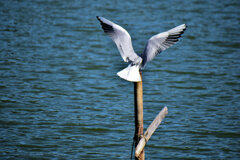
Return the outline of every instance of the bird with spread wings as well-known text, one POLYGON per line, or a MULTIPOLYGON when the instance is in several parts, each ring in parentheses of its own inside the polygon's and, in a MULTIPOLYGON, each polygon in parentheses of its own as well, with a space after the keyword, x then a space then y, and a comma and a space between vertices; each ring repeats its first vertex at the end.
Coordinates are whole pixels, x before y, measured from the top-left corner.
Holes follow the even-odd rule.
POLYGON ((171 46, 176 43, 186 29, 187 26, 184 24, 178 26, 174 28, 164 32, 158 34, 153 36, 148 40, 144 50, 142 54, 140 55, 136 54, 133 48, 132 44, 131 37, 127 31, 125 29, 118 25, 110 21, 105 18, 97 16, 98 21, 99 20, 104 31, 115 43, 120 53, 120 54, 125 62, 130 62, 130 64, 126 68, 116 74, 127 81, 136 82, 141 81, 141 77, 139 71, 140 69, 144 69, 147 63, 148 62, 154 59, 154 57, 171 46))

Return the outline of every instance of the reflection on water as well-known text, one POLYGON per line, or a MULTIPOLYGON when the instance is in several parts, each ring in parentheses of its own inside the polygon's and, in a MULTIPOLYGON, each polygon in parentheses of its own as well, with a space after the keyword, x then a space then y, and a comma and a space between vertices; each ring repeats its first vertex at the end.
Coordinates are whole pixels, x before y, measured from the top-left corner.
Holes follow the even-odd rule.
POLYGON ((146 128, 163 106, 168 105, 169 113, 163 123, 151 138, 146 147, 146 159, 236 159, 240 157, 239 151, 240 135, 239 123, 240 115, 239 106, 240 92, 239 35, 239 1, 228 1, 219 3, 214 1, 184 1, 180 3, 174 0, 162 2, 131 1, 124 3, 120 2, 84 1, 15 1, 0 2, 0 134, 0 140, 1 146, 0 157, 4 159, 29 159, 33 158, 50 159, 129 159, 134 128, 133 105, 133 84, 122 80, 116 76, 117 72, 127 66, 123 62, 116 48, 109 38, 105 36, 96 18, 97 15, 105 17, 121 25, 128 30, 132 37, 135 50, 139 53, 143 50, 147 39, 153 35, 183 23, 188 24, 188 28, 183 37, 176 45, 161 54, 147 66, 143 74, 144 96, 144 119, 146 128))

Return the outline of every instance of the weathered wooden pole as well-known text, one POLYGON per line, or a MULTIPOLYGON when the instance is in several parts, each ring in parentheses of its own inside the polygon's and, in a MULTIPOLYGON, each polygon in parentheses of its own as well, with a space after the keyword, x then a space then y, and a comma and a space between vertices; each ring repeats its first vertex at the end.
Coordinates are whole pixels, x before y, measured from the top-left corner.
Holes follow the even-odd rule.
MULTIPOLYGON (((135 113, 135 134, 134 138, 135 144, 135 146, 136 148, 140 140, 143 135, 143 96, 142 81, 138 82, 134 82, 134 93, 135 113)), ((135 160, 143 160, 145 159, 144 150, 142 150, 138 157, 135 157, 135 160)), ((142 78, 142 73, 140 72, 141 80, 142 78)))
POLYGON ((140 156, 140 155, 146 144, 154 132, 157 128, 168 113, 168 108, 166 107, 164 107, 159 113, 148 128, 145 132, 143 138, 142 136, 136 148, 135 149, 135 155, 136 157, 140 156))

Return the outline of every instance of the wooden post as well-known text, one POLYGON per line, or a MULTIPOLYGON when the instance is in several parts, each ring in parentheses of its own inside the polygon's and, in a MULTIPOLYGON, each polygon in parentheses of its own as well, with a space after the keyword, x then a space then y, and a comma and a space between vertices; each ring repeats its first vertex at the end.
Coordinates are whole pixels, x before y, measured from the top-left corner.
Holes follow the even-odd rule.
MULTIPOLYGON (((142 81, 138 82, 134 82, 134 93, 135 111, 135 135, 134 139, 135 143, 135 146, 136 148, 140 140, 143 135, 143 96, 142 81)), ((138 157, 135 157, 135 160, 143 160, 145 159, 144 150, 142 150, 138 157)), ((140 72, 141 80, 142 78, 142 73, 140 72)))
POLYGON ((148 140, 149 140, 153 133, 157 128, 160 124, 164 118, 168 113, 168 111, 167 107, 164 107, 159 113, 148 128, 144 134, 143 138, 142 136, 135 150, 135 155, 136 157, 140 156, 141 153, 148 140))

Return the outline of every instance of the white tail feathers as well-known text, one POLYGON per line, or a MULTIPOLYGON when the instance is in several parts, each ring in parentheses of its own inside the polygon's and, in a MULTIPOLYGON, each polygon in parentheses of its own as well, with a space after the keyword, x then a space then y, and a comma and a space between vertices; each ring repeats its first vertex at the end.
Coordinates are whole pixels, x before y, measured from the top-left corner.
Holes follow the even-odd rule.
POLYGON ((139 67, 141 66, 137 65, 133 65, 129 64, 128 67, 127 67, 116 74, 120 77, 128 81, 134 82, 138 82, 141 81, 141 77, 139 71, 139 67))

